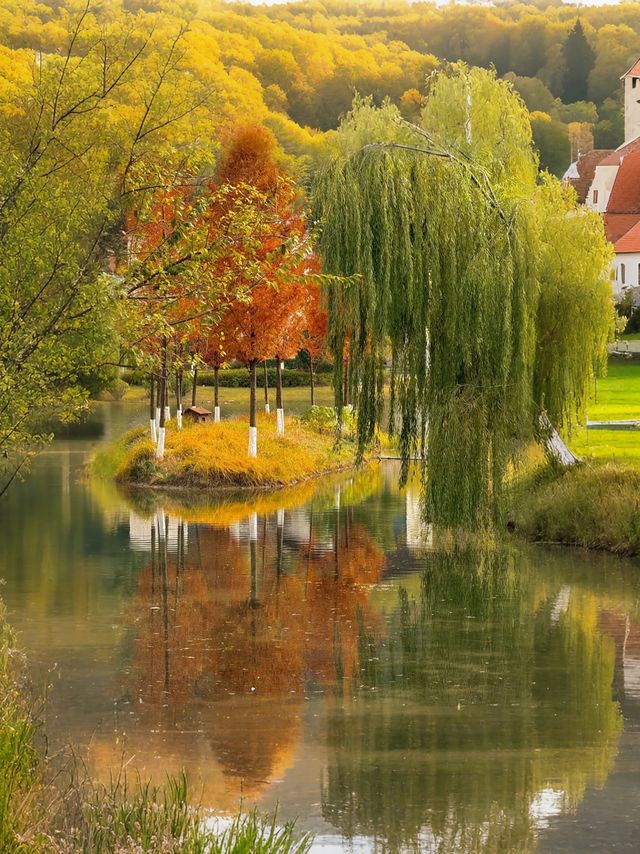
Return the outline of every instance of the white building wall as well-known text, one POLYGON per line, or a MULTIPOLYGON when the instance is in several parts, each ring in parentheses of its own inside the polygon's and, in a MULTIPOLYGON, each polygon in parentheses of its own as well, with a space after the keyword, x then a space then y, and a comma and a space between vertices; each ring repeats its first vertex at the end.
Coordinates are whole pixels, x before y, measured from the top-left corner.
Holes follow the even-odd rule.
POLYGON ((625 93, 625 142, 629 142, 640 136, 640 77, 626 77, 624 81, 625 93))
POLYGON ((589 208, 600 213, 605 213, 619 166, 615 165, 606 166, 598 165, 596 168, 594 178, 585 201, 585 205, 589 208))
POLYGON ((613 280, 613 288, 614 296, 619 297, 625 289, 640 287, 640 252, 636 253, 629 253, 617 254, 613 266, 614 273, 613 280), (624 276, 623 273, 623 265, 624 267, 624 276))

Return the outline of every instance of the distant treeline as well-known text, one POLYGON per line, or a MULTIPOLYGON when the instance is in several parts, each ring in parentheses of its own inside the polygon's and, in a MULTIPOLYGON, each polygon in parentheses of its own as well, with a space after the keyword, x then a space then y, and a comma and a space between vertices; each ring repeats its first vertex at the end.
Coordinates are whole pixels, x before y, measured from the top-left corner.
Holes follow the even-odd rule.
MULTIPOLYGON (((378 103, 387 97, 399 104, 409 119, 417 113, 429 74, 443 61, 465 60, 469 64, 495 68, 500 76, 508 76, 532 112, 534 134, 543 166, 559 174, 579 148, 615 146, 622 142, 623 128, 620 75, 640 54, 640 4, 633 2, 597 7, 575 6, 560 2, 498 2, 490 6, 409 4, 400 0, 365 2, 305 0, 271 6, 212 2, 183 7, 170 0, 114 0, 110 5, 114 17, 118 8, 138 14, 141 23, 159 14, 168 39, 181 24, 190 24, 181 63, 215 94, 215 110, 222 125, 249 115, 273 129, 286 155, 313 159, 325 149, 342 115, 349 110, 355 92, 373 96, 378 103)), ((56 53, 67 40, 75 6, 71 0, 46 4, 30 0, 0 0, 0 54, 0 66, 12 63, 12 52, 25 49, 56 53)))

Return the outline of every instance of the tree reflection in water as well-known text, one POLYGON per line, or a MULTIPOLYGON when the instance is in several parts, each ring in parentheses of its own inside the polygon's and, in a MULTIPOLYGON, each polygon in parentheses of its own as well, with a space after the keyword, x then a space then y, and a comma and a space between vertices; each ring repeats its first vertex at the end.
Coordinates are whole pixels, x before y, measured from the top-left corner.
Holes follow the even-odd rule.
POLYGON ((611 695, 615 654, 612 642, 596 631, 597 597, 574 590, 560 618, 553 610, 549 584, 522 558, 501 550, 433 554, 416 597, 400 587, 397 604, 385 634, 361 628, 359 663, 346 703, 336 705, 326 719, 330 755, 323 793, 323 815, 347 836, 365 834, 378 840, 379 850, 516 852, 534 850, 536 825, 547 813, 573 808, 582 798, 586 784, 602 784, 611 768, 620 727, 619 710, 611 695))
MULTIPOLYGON (((274 780, 292 780, 281 794, 295 795, 297 758, 312 755, 320 772, 312 794, 326 822, 346 837, 366 837, 380 851, 504 852, 534 850, 538 828, 553 813, 574 809, 588 785, 602 785, 613 763, 621 718, 611 690, 625 663, 608 627, 627 626, 631 595, 622 582, 597 582, 599 576, 569 558, 540 560, 541 551, 501 548, 451 550, 437 534, 422 537, 414 493, 403 495, 373 471, 358 479, 332 484, 301 507, 290 493, 279 507, 273 496, 177 510, 169 527, 162 511, 150 517, 150 559, 139 574, 129 609, 129 655, 118 708, 117 743, 141 775, 159 778, 184 766, 203 791, 203 804, 222 810, 236 808, 240 796, 264 801, 274 780), (309 707, 319 719, 310 728, 309 707)), ((105 772, 115 764, 111 743, 97 735, 92 746, 93 761, 105 772)))
MULTIPOLYGON (((369 588, 381 578, 385 555, 363 526, 351 522, 347 508, 322 515, 315 526, 312 512, 305 530, 287 534, 287 515, 280 508, 257 519, 247 506, 240 524, 225 527, 179 522, 170 548, 168 517, 160 511, 150 521, 150 561, 139 574, 135 596, 130 605, 131 655, 122 704, 136 710, 122 733, 127 757, 135 754, 134 764, 155 776, 166 761, 166 741, 189 732, 201 746, 194 756, 183 756, 184 764, 207 762, 206 772, 193 768, 215 806, 230 806, 241 794, 255 799, 269 782, 281 776, 292 761, 301 733, 305 692, 333 686, 347 663, 347 673, 357 659, 359 614, 367 614, 367 624, 378 625, 368 602, 369 588)), ((113 758, 98 739, 93 748, 94 759, 111 764, 113 758)))

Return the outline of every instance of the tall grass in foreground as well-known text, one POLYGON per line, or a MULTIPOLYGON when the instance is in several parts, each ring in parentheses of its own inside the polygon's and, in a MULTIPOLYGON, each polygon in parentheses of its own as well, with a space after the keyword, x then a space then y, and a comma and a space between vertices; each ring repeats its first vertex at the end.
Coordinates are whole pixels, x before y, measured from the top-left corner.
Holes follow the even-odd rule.
POLYGON ((60 854, 140 854, 147 852, 162 854, 280 854, 302 854, 310 848, 310 836, 297 838, 291 822, 278 827, 276 814, 266 819, 254 811, 237 815, 225 829, 218 830, 215 823, 207 822, 203 813, 189 805, 189 792, 186 777, 181 775, 162 786, 153 786, 138 780, 131 786, 125 777, 114 780, 107 787, 88 783, 76 787, 66 796, 67 807, 62 817, 63 821, 56 833, 55 851, 60 854))
POLYGON ((13 633, 8 625, 0 601, 0 854, 174 854, 302 854, 309 850, 310 836, 298 838, 292 822, 277 825, 276 816, 262 817, 256 812, 241 813, 223 830, 208 821, 204 811, 190 805, 187 781, 184 775, 168 780, 164 786, 153 786, 137 779, 132 785, 124 773, 105 785, 98 784, 82 774, 81 766, 70 756, 61 764, 60 756, 52 763, 38 746, 41 707, 31 702, 22 678, 22 669, 18 661, 13 633))

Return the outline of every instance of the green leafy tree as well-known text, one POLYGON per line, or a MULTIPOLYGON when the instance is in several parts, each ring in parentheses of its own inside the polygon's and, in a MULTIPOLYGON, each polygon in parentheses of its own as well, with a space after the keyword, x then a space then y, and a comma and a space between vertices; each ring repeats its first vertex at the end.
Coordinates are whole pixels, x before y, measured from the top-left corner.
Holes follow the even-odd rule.
POLYGON ((411 456, 423 456, 427 513, 432 520, 447 525, 483 525, 496 510, 506 466, 521 444, 537 433, 544 408, 565 422, 581 408, 585 387, 604 348, 611 320, 604 288, 609 262, 602 225, 597 215, 582 211, 584 229, 572 225, 578 210, 574 197, 564 197, 563 215, 554 217, 554 229, 576 243, 576 250, 594 269, 591 278, 606 310, 587 314, 578 324, 586 338, 585 346, 573 350, 563 338, 567 325, 563 309, 550 295, 567 280, 574 281, 578 299, 583 268, 573 253, 554 266, 545 254, 555 251, 553 241, 541 245, 540 211, 550 212, 558 202, 558 186, 551 177, 541 189, 537 185, 537 164, 526 107, 492 72, 458 66, 433 79, 420 127, 404 121, 391 104, 379 109, 359 100, 340 130, 338 154, 318 182, 315 198, 322 221, 321 248, 328 272, 356 277, 357 285, 333 289, 330 305, 331 340, 337 367, 337 405, 342 405, 340 366, 348 341, 352 392, 358 394, 358 438, 362 449, 371 438, 381 415, 386 352, 391 351, 391 429, 397 420, 405 474, 411 456), (550 408, 548 388, 555 385, 550 363, 537 362, 537 342, 550 325, 556 333, 548 348, 564 361, 565 380, 550 408), (541 288, 549 289, 548 314, 538 316, 541 288))
POLYGON ((588 100, 588 92, 589 76, 595 64, 596 55, 586 36, 580 19, 578 19, 563 45, 563 52, 565 63, 565 70, 563 96, 565 102, 588 100))

